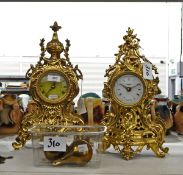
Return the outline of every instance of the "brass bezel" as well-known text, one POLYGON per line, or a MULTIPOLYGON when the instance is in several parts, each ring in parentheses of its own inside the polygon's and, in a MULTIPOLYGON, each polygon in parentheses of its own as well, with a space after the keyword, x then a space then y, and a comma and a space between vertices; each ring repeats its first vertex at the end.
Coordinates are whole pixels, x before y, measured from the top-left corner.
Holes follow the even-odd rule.
POLYGON ((112 81, 111 85, 112 89, 112 95, 114 99, 120 106, 131 107, 141 104, 143 100, 146 93, 146 87, 144 79, 140 75, 135 73, 131 71, 125 71, 127 72, 123 72, 116 75, 112 81), (143 94, 140 100, 135 103, 128 104, 124 102, 123 102, 120 100, 119 99, 115 94, 114 90, 115 82, 121 77, 125 75, 129 75, 129 74, 133 75, 137 77, 138 77, 138 79, 142 82, 143 86, 143 94))
POLYGON ((47 70, 41 74, 37 81, 36 86, 36 91, 38 95, 40 98, 41 99, 46 102, 52 104, 60 103, 61 102, 65 100, 69 95, 70 89, 70 85, 69 80, 66 74, 62 72, 55 69, 56 70, 51 69, 53 70, 47 70), (53 100, 54 99, 50 100, 49 98, 47 98, 41 93, 40 88, 40 82, 44 76, 48 75, 50 73, 56 73, 61 75, 66 80, 67 88, 67 92, 61 97, 57 99, 53 100))

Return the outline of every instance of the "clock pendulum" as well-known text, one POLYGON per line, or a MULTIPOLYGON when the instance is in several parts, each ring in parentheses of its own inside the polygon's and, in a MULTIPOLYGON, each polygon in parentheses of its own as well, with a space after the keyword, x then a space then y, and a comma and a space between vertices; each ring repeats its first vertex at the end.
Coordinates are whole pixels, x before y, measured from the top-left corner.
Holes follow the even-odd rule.
POLYGON ((139 50, 140 46, 139 43, 140 39, 137 38, 133 33, 133 29, 128 28, 127 34, 123 38, 125 43, 119 46, 119 52, 115 54, 116 58, 114 65, 110 65, 106 72, 105 77, 108 78, 104 85, 103 93, 104 97, 108 99, 110 103, 110 110, 106 114, 102 122, 107 128, 107 132, 104 137, 103 142, 103 150, 105 151, 111 144, 115 150, 119 152, 121 156, 128 160, 133 157, 138 153, 141 152, 144 147, 147 146, 147 149, 151 149, 159 157, 164 157, 167 152, 168 152, 168 148, 163 148, 164 139, 166 130, 165 128, 165 124, 160 117, 160 116, 157 112, 155 118, 151 114, 151 101, 153 97, 161 92, 158 86, 159 81, 157 68, 143 55, 142 56, 139 50))

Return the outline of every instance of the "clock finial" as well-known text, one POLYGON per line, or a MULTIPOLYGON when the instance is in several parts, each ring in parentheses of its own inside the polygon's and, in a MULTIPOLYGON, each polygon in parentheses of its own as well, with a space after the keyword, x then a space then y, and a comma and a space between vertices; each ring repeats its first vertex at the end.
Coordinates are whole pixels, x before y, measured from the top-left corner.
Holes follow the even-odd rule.
POLYGON ((51 54, 51 58, 56 59, 61 57, 58 55, 61 55, 59 54, 63 52, 64 48, 63 44, 59 41, 58 37, 57 32, 61 27, 62 26, 58 26, 57 22, 55 21, 52 27, 51 25, 50 27, 54 32, 52 38, 52 40, 51 41, 47 43, 47 48, 46 48, 48 52, 49 53, 51 54))
POLYGON ((50 28, 55 32, 57 32, 60 28, 61 30, 61 26, 58 26, 57 22, 55 21, 52 27, 51 25, 50 28))

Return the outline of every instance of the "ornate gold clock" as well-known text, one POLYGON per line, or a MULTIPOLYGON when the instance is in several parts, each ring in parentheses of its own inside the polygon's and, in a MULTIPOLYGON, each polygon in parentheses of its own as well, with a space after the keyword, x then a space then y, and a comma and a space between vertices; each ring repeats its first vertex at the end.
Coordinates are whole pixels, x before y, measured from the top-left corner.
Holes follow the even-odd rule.
POLYGON ((28 131, 32 126, 36 124, 65 125, 80 125, 84 124, 84 123, 78 114, 73 113, 72 109, 73 99, 78 95, 79 91, 78 80, 82 78, 82 74, 77 65, 75 67, 71 64, 68 51, 70 46, 70 41, 66 38, 66 47, 61 43, 58 38, 57 32, 61 27, 57 25, 57 21, 51 27, 54 33, 51 41, 47 43, 46 49, 44 46, 44 39, 41 39, 40 45, 41 47, 41 55, 39 60, 35 66, 31 65, 30 69, 27 71, 26 76, 30 81, 30 91, 32 98, 35 103, 36 109, 32 112, 25 115, 18 133, 16 140, 13 144, 13 148, 17 149, 21 148, 26 142, 26 141, 30 139, 30 135, 28 131), (47 51, 51 55, 49 59, 45 57, 45 53, 47 51), (60 57, 62 53, 64 56, 60 57))
POLYGON ((164 139, 165 135, 165 125, 158 114, 154 117, 151 113, 151 101, 153 97, 161 92, 158 86, 159 81, 157 69, 145 56, 140 54, 139 49, 140 48, 139 43, 140 40, 134 35, 132 29, 128 28, 127 34, 123 38, 125 42, 124 44, 119 46, 119 52, 115 54, 116 58, 116 62, 106 70, 106 77, 108 77, 107 82, 104 83, 104 87, 103 92, 104 97, 108 99, 110 103, 110 109, 107 113, 102 122, 103 124, 107 126, 107 132, 103 140, 103 149, 105 150, 111 145, 119 152, 121 156, 128 160, 133 157, 139 152, 141 152, 144 147, 147 146, 147 149, 151 149, 159 157, 164 157, 167 152, 168 152, 168 148, 163 148, 164 139))

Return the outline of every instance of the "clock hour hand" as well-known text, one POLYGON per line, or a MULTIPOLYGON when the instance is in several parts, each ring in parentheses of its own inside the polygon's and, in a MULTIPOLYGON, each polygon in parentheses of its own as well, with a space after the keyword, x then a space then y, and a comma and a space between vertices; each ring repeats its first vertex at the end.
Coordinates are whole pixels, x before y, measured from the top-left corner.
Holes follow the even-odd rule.
POLYGON ((126 85, 120 84, 122 86, 128 91, 126 92, 130 92, 131 91, 131 87, 127 87, 126 85))
POLYGON ((49 92, 53 89, 55 89, 56 85, 56 84, 55 80, 53 83, 52 81, 52 84, 48 91, 47 91, 45 95, 47 96, 49 92))

